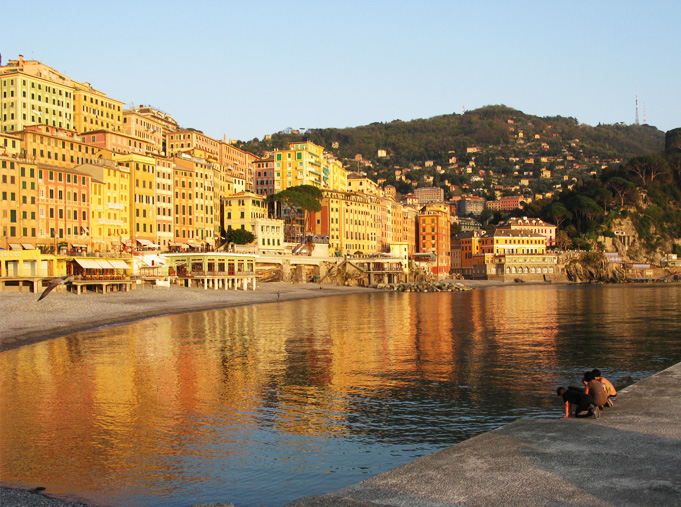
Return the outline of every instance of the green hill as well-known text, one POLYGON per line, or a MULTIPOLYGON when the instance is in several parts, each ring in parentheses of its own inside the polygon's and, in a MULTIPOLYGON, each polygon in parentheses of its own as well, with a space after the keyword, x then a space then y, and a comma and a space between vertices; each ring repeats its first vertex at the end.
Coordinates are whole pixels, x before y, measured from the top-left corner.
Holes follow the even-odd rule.
POLYGON ((578 123, 574 118, 533 116, 502 105, 484 107, 461 114, 452 114, 408 121, 395 120, 388 123, 376 123, 350 128, 309 129, 302 133, 278 133, 263 141, 253 140, 239 146, 260 156, 269 150, 285 148, 289 142, 308 140, 324 147, 341 160, 351 160, 358 154, 372 163, 375 173, 383 168, 421 166, 427 161, 446 167, 453 155, 467 162, 467 148, 480 147, 483 152, 490 150, 503 155, 521 157, 534 152, 536 140, 549 146, 541 148, 544 153, 556 155, 578 139, 583 156, 610 159, 628 159, 634 156, 656 153, 664 149, 664 133, 648 125, 599 125, 595 127, 578 123), (386 150, 387 158, 378 158, 378 150, 386 150))

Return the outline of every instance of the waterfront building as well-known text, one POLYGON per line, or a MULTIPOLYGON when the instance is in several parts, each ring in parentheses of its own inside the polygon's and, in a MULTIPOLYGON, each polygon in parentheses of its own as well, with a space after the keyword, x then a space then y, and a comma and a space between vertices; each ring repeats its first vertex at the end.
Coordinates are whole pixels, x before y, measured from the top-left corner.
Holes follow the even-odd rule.
POLYGON ((266 219, 268 215, 268 208, 264 196, 249 192, 242 192, 223 197, 224 207, 224 228, 226 232, 230 227, 233 229, 241 229, 252 233, 257 236, 258 232, 257 222, 266 219))
POLYGON ((262 195, 269 195, 275 193, 274 180, 274 157, 267 157, 269 158, 259 159, 254 162, 254 181, 255 193, 262 195))
POLYGON ((145 248, 156 241, 156 192, 155 188, 156 176, 156 161, 153 157, 136 154, 113 154, 113 159, 118 165, 129 169, 129 205, 128 222, 129 237, 124 237, 123 242, 129 250, 136 248, 138 244, 145 248))
POLYGON ((0 67, 0 131, 13 133, 20 131, 28 126, 40 124, 69 130, 74 128, 73 108, 74 92, 73 83, 70 78, 50 67, 34 60, 27 61, 20 55, 18 60, 9 60, 7 65, 0 67))
POLYGON ((517 217, 512 217, 496 226, 498 230, 515 230, 526 231, 542 235, 545 238, 546 246, 551 247, 555 246, 556 242, 556 236, 557 226, 545 222, 539 218, 517 217))
POLYGON ((61 277, 66 275, 66 258, 44 253, 34 248, 26 249, 17 244, 15 247, 7 250, 0 250, 0 292, 11 291, 21 291, 26 288, 35 293, 41 291, 43 278, 61 277))
POLYGON ((122 132, 123 118, 122 112, 123 106, 123 102, 107 97, 106 94, 93 88, 90 83, 81 83, 73 81, 73 128, 76 132, 81 133, 96 130, 104 130, 114 132, 122 132))
POLYGON ((156 237, 155 241, 163 251, 167 250, 174 239, 173 226, 173 173, 174 163, 172 159, 158 157, 154 157, 156 161, 156 237))
POLYGON ((0 230, 2 237, 2 247, 10 249, 12 245, 20 244, 29 245, 31 249, 36 246, 39 232, 37 218, 37 205, 36 201, 37 193, 38 172, 37 165, 24 159, 19 159, 3 152, 0 156, 0 230))
POLYGON ((255 232, 257 248, 258 253, 265 254, 282 254, 285 252, 284 237, 284 221, 279 219, 262 218, 255 221, 255 232))
POLYGON ((175 242, 182 243, 196 249, 211 248, 215 246, 216 234, 215 216, 214 175, 213 165, 203 158, 183 154, 173 158, 173 177, 175 242))
POLYGON ((554 279, 558 273, 557 256, 546 253, 546 238, 542 234, 524 230, 508 230, 499 229, 487 232, 479 238, 479 252, 473 256, 472 270, 471 274, 472 278, 495 279, 519 278, 525 280, 545 281, 554 279))
POLYGON ((214 252, 203 253, 202 252, 186 253, 164 254, 162 256, 167 259, 171 277, 175 276, 178 282, 187 287, 199 287, 216 289, 255 290, 256 286, 255 266, 256 256, 249 254, 214 252))
POLYGON ((334 190, 323 190, 323 196, 321 200, 322 210, 316 213, 310 213, 308 219, 308 230, 319 236, 329 236, 329 250, 346 255, 377 253, 381 251, 381 242, 380 197, 334 190))
POLYGON ((449 273, 451 267, 450 226, 448 207, 442 204, 431 204, 423 207, 420 211, 418 217, 418 226, 417 237, 418 253, 423 254, 431 254, 435 256, 435 262, 431 267, 432 272, 437 275, 444 275, 449 273))
POLYGON ((89 240, 90 236, 90 207, 91 177, 75 168, 65 168, 39 163, 36 166, 36 179, 37 229, 36 246, 41 246, 46 250, 58 253, 65 253, 69 251, 84 251, 90 248, 89 240))
POLYGON ((122 240, 130 238, 130 207, 130 168, 113 162, 113 155, 109 153, 107 159, 98 159, 97 164, 85 164, 78 167, 79 171, 90 176, 91 180, 91 193, 89 246, 88 251, 93 252, 100 252, 119 251, 122 246, 122 240))

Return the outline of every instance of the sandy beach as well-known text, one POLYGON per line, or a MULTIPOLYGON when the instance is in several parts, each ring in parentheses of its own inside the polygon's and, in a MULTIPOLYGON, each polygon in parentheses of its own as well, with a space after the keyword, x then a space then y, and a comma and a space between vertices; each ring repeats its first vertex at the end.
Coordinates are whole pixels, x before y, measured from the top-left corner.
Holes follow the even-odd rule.
MULTIPOLYGON (((16 348, 21 346, 107 325, 122 324, 159 316, 247 305, 333 296, 373 291, 377 289, 307 283, 295 284, 276 282, 260 283, 255 291, 208 290, 175 286, 168 288, 141 288, 128 292, 113 292, 105 294, 87 293, 77 295, 64 291, 54 291, 42 301, 36 301, 40 295, 26 292, 0 292, 0 303, 3 314, 0 324, 0 352, 16 348)), ((501 284, 487 281, 464 281, 464 285, 481 288, 501 284)))

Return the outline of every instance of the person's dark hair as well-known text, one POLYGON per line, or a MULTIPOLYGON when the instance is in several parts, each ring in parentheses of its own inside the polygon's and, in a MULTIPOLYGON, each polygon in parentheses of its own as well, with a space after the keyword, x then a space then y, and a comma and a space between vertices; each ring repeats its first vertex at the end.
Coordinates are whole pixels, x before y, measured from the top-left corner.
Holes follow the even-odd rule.
POLYGON ((601 372, 599 369, 593 369, 591 373, 593 374, 594 378, 598 377, 602 377, 601 372))
POLYGON ((567 390, 563 387, 558 387, 556 392, 557 394, 557 396, 562 396, 562 394, 567 390))
POLYGON ((584 373, 583 382, 588 382, 594 379, 595 378, 593 372, 589 371, 584 373))

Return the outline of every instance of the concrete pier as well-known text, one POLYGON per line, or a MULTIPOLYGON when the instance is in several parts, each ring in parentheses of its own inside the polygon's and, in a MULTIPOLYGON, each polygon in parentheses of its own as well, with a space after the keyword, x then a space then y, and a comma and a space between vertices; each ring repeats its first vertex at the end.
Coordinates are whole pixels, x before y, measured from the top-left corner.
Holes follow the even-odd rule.
POLYGON ((615 408, 604 410, 600 419, 561 419, 562 405, 556 402, 556 419, 522 419, 354 485, 323 495, 305 498, 291 503, 286 507, 338 507, 383 506, 418 507, 538 505, 663 506, 681 505, 681 363, 620 391, 615 408))

